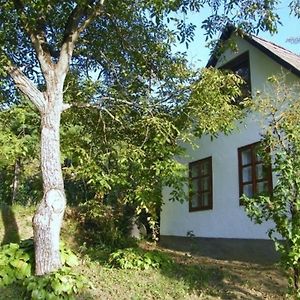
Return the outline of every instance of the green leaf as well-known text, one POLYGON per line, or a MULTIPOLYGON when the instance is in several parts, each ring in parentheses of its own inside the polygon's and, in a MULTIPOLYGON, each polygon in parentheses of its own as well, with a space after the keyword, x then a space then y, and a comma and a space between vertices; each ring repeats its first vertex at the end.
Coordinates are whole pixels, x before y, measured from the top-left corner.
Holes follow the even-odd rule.
POLYGON ((79 263, 78 259, 75 254, 72 253, 70 254, 66 257, 66 262, 65 260, 66 265, 68 265, 70 267, 74 267, 79 265, 79 263))

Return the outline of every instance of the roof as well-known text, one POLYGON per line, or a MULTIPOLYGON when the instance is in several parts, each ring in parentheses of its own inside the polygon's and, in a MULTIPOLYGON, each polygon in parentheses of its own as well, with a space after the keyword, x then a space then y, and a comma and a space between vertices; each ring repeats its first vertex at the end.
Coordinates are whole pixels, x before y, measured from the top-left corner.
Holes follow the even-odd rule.
MULTIPOLYGON (((300 77, 300 56, 280 46, 256 36, 244 34, 242 38, 249 42, 252 45, 267 55, 272 59, 289 71, 300 77)), ((216 48, 220 47, 220 43, 223 43, 230 38, 231 34, 235 31, 235 28, 231 26, 227 26, 222 33, 219 40, 219 44, 216 48)), ((217 53, 217 49, 215 49, 206 66, 207 67, 212 66, 216 66, 218 59, 217 53)))

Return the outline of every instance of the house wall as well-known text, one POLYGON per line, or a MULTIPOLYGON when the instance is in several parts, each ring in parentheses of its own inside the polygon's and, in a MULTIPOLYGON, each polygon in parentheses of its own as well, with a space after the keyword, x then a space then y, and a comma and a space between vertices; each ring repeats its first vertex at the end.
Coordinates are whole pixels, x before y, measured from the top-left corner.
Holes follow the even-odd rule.
MULTIPOLYGON (((239 205, 238 150, 238 148, 258 141, 260 140, 260 123, 254 115, 249 115, 242 124, 238 125, 238 129, 228 136, 221 135, 217 138, 213 140, 207 135, 196 141, 200 148, 194 149, 189 144, 185 145, 187 152, 187 158, 180 158, 180 161, 185 164, 193 161, 212 156, 213 184, 213 209, 211 210, 189 212, 188 198, 184 203, 174 202, 168 201, 171 190, 168 188, 164 188, 163 195, 165 202, 162 208, 160 230, 161 235, 176 236, 186 236, 188 231, 192 231, 196 237, 225 238, 260 239, 268 239, 266 232, 272 225, 270 222, 259 225, 253 223, 247 216, 244 210, 244 207, 239 205)), ((244 40, 237 38, 236 41, 239 49, 239 53, 233 53, 228 49, 219 60, 217 67, 246 51, 249 50, 252 94, 254 95, 257 90, 264 91, 268 76, 282 72, 280 65, 263 53, 244 40)), ((287 80, 296 80, 296 76, 289 74, 287 80)))

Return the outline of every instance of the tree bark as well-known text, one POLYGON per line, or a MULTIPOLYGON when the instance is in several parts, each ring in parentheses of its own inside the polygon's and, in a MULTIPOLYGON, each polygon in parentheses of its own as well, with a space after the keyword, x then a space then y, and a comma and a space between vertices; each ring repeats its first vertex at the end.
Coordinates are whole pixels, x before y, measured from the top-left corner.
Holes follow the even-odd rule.
POLYGON ((11 202, 10 204, 13 205, 15 203, 17 196, 19 187, 20 171, 21 171, 20 160, 21 159, 17 158, 15 163, 14 170, 13 188, 11 202))
POLYGON ((47 274, 60 268, 61 264, 59 248, 60 233, 64 211, 66 206, 66 202, 60 158, 60 146, 59 131, 62 108, 62 92, 58 93, 53 91, 47 95, 48 99, 47 107, 41 114, 41 166, 43 181, 43 188, 44 196, 37 210, 33 219, 34 238, 35 248, 35 259, 36 267, 35 271, 36 275, 42 275, 47 274))

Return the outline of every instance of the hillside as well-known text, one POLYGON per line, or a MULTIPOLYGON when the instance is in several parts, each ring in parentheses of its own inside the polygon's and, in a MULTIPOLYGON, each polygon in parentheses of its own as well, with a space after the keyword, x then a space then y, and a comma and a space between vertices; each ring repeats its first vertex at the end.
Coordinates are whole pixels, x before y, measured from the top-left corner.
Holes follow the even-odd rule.
MULTIPOLYGON (((141 270, 134 270, 112 268, 105 260, 107 256, 106 250, 100 247, 89 249, 83 245, 78 245, 74 239, 76 227, 71 219, 65 222, 62 237, 72 247, 80 250, 81 264, 77 271, 85 275, 94 287, 89 289, 77 299, 182 299, 284 299, 287 283, 282 273, 277 266, 253 264, 235 261, 226 261, 216 260, 205 257, 194 256, 188 253, 164 249, 149 243, 144 242, 139 246, 148 251, 159 250, 173 259, 172 265, 166 268, 141 270)), ((2 242, 16 241, 32 236, 31 221, 34 209, 16 206, 12 209, 1 207, 0 228, 0 238, 2 242)), ((15 285, 0 289, 0 299, 11 299, 18 300, 24 299, 21 295, 22 288, 15 285)))

